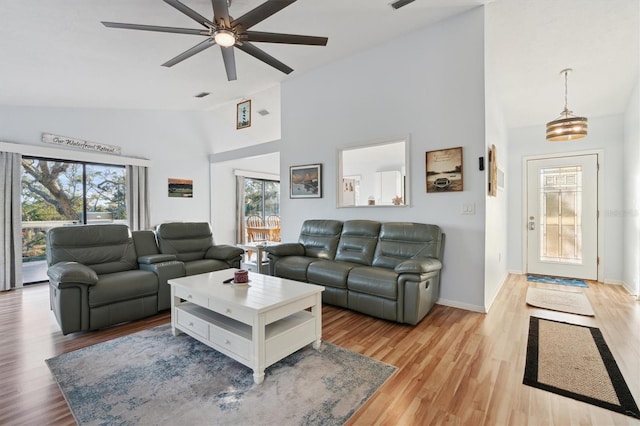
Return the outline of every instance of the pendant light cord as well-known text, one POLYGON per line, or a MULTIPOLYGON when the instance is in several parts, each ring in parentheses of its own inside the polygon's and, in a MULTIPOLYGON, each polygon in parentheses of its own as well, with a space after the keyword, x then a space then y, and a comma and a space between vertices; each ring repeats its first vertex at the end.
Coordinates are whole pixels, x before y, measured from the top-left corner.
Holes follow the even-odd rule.
POLYGON ((564 107, 565 112, 568 112, 568 83, 567 85, 568 77, 568 70, 566 70, 564 71, 565 77, 565 94, 564 98, 565 102, 565 109, 564 107))

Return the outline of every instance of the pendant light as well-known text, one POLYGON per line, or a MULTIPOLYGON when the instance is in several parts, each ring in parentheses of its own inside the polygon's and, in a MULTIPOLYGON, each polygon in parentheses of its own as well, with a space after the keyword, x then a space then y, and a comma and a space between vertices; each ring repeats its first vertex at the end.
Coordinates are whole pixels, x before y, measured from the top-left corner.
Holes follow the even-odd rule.
POLYGON ((560 117, 547 123, 546 128, 546 139, 551 142, 562 141, 569 141, 583 138, 587 135, 588 125, 588 121, 586 117, 579 117, 574 115, 572 111, 568 110, 567 101, 567 76, 573 70, 569 68, 561 71, 560 74, 564 74, 565 84, 565 99, 564 109, 561 113, 560 117))

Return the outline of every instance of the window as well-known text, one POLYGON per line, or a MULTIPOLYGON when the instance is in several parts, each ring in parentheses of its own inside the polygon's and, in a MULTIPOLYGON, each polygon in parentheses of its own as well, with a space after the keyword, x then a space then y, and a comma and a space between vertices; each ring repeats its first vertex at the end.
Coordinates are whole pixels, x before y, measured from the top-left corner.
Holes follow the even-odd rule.
POLYGON ((264 218, 270 215, 279 215, 280 199, 280 182, 268 180, 252 178, 244 178, 245 185, 244 192, 245 199, 244 206, 244 213, 245 217, 256 214, 264 218))
POLYGON ((46 269, 45 236, 47 230, 56 226, 66 226, 82 224, 109 223, 127 223, 125 167, 81 162, 30 157, 22 157, 22 195, 23 279, 24 284, 47 280, 46 269))

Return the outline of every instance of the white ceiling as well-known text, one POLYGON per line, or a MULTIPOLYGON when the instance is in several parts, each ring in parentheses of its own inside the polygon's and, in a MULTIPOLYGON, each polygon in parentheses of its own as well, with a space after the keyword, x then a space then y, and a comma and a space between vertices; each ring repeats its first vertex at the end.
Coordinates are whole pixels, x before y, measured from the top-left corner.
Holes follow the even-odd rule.
MULTIPOLYGON (((390 0, 300 0, 255 26, 251 30, 323 36, 330 38, 327 47, 259 44, 261 48, 293 68, 294 72, 288 76, 236 49, 238 81, 228 83, 219 49, 212 47, 171 68, 159 65, 200 42, 203 37, 106 28, 99 21, 107 21, 198 28, 196 23, 161 0, 0 0, 0 105, 10 105, 150 109, 208 109, 243 98, 295 76, 477 6, 487 4, 487 42, 508 125, 514 127, 547 121, 559 114, 563 106, 563 81, 558 72, 567 66, 576 69, 569 79, 569 106, 581 115, 596 116, 623 112, 630 92, 638 76, 640 11, 638 0, 417 0, 402 9, 394 10, 389 6, 390 0), (193 98, 199 92, 212 92, 204 99, 193 98)), ((237 18, 264 0, 232 0, 230 14, 237 18)), ((182 0, 186 5, 207 17, 212 16, 211 0, 182 0)))

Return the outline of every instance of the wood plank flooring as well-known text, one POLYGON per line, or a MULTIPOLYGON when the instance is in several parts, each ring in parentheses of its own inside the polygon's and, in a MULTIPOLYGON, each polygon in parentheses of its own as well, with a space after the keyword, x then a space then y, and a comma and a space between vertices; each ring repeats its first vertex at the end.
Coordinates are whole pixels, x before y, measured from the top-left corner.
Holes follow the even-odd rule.
MULTIPOLYGON (((596 313, 596 317, 584 317, 528 307, 525 303, 526 286, 551 287, 551 285, 527 283, 524 276, 510 274, 489 313, 485 315, 439 305, 417 326, 400 325, 330 306, 323 306, 323 339, 398 367, 397 373, 348 421, 349 425, 421 425, 440 424, 489 425, 640 425, 640 421, 597 407, 523 385, 523 377, 529 316, 532 315, 600 328, 636 400, 640 404, 640 304, 621 287, 592 283, 585 291, 596 313)), ((74 420, 44 360, 59 354, 169 322, 169 313, 163 313, 148 319, 100 331, 62 336, 49 307, 47 285, 39 285, 0 294, 0 425, 74 424, 74 420)))

